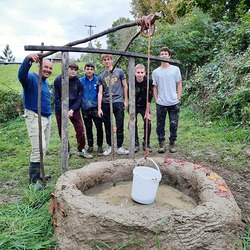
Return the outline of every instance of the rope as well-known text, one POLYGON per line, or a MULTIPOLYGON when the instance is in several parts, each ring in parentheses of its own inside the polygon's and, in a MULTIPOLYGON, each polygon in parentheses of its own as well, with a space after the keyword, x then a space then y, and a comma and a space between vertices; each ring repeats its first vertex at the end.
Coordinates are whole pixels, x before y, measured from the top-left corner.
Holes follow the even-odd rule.
POLYGON ((154 14, 149 14, 148 16, 144 16, 141 18, 136 20, 137 25, 141 27, 141 31, 140 32, 142 36, 148 39, 148 56, 147 75, 147 87, 146 106, 146 132, 144 146, 145 146, 145 150, 144 157, 146 161, 147 159, 148 155, 149 157, 148 144, 148 139, 147 141, 148 135, 148 127, 149 117, 148 119, 149 111, 149 107, 148 103, 149 93, 150 67, 150 46, 151 48, 150 42, 150 38, 154 35, 155 29, 155 27, 153 19, 154 14))
POLYGON ((140 31, 142 36, 146 38, 152 37, 154 34, 155 30, 155 26, 153 20, 154 15, 152 14, 147 15, 149 16, 143 16, 142 18, 136 19, 136 24, 141 27, 141 29, 140 31))

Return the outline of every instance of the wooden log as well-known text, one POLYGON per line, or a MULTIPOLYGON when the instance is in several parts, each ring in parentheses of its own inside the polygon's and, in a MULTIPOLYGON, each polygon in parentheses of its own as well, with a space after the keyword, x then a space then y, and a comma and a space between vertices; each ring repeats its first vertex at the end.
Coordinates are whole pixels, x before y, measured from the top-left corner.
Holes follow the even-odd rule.
POLYGON ((61 157, 62 169, 62 173, 66 172, 68 169, 68 121, 69 101, 69 78, 68 73, 69 57, 69 53, 67 52, 62 52, 62 97, 61 101, 62 103, 61 108, 62 106, 61 115, 61 143, 61 157))
POLYGON ((129 118, 129 130, 130 134, 129 141, 129 159, 135 159, 135 78, 134 74, 135 62, 135 58, 131 57, 129 59, 129 118))
MULTIPOLYGON (((30 51, 41 51, 39 50, 48 51, 59 51, 76 52, 85 53, 83 52, 90 53, 109 54, 116 55, 120 55, 128 57, 132 57, 144 59, 148 59, 148 55, 143 54, 134 52, 123 51, 111 50, 103 49, 89 48, 77 47, 57 46, 49 46, 31 45, 28 45, 24 46, 24 49, 30 51)), ((173 59, 165 59, 161 57, 157 56, 154 56, 150 55, 150 60, 154 60, 162 62, 168 62, 171 64, 175 65, 179 65, 181 64, 179 60, 173 59)))

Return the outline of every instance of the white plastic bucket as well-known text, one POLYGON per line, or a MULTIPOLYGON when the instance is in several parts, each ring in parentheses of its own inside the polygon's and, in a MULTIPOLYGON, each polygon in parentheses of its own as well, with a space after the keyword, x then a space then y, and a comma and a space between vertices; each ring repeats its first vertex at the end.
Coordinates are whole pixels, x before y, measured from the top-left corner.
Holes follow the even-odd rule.
MULTIPOLYGON (((151 204, 155 202, 157 192, 160 180, 161 180, 162 176, 160 171, 157 165, 152 159, 148 158, 146 159, 150 159, 153 162, 157 169, 151 168, 153 167, 142 166, 138 166, 133 169, 133 178, 132 187, 131 198, 135 201, 142 204, 151 204)), ((137 166, 139 164, 140 160, 137 162, 137 166)))

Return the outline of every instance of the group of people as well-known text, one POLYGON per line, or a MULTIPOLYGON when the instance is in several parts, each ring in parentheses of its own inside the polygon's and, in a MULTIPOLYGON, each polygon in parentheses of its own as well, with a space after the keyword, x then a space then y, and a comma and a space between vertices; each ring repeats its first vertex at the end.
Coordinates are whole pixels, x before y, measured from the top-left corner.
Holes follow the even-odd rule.
MULTIPOLYGON (((116 133, 117 154, 129 154, 129 151, 123 146, 124 138, 124 124, 125 110, 128 109, 128 86, 125 73, 121 68, 113 68, 112 63, 112 55, 108 54, 102 54, 101 58, 105 69, 98 77, 95 74, 95 68, 94 64, 90 62, 85 65, 84 70, 84 76, 80 79, 77 74, 79 67, 75 62, 70 62, 68 71, 69 81, 69 100, 68 117, 74 126, 77 142, 78 155, 87 158, 93 158, 92 154, 94 150, 93 122, 95 124, 97 137, 98 155, 111 155, 111 121, 110 102, 112 102, 112 111, 115 119, 116 133), (107 146, 105 152, 103 149, 103 124, 104 124, 107 146), (86 130, 88 149, 85 149, 85 137, 84 124, 86 130)), ((134 69, 135 79, 135 152, 139 151, 140 147, 138 132, 137 119, 138 113, 142 116, 144 123, 144 135, 142 143, 143 150, 151 152, 150 142, 151 124, 150 106, 153 96, 156 103, 156 108, 157 126, 156 130, 158 138, 159 146, 158 152, 163 154, 166 150, 165 141, 165 124, 167 112, 169 116, 169 128, 170 132, 169 141, 169 152, 173 153, 176 152, 175 143, 177 136, 178 121, 182 88, 182 82, 180 70, 177 66, 171 65, 167 62, 162 61, 160 66, 152 72, 152 79, 148 79, 146 75, 146 70, 144 64, 137 64, 134 69)), ((23 98, 25 110, 24 116, 32 148, 29 171, 31 183, 35 183, 41 179, 40 174, 40 158, 38 130, 38 93, 39 73, 29 72, 32 63, 40 61, 41 54, 37 53, 26 56, 19 69, 18 76, 20 82, 23 88, 23 98)), ((41 68, 42 82, 41 106, 42 134, 42 144, 44 155, 49 144, 51 120, 52 109, 50 99, 50 89, 47 79, 52 74, 53 68, 52 62, 47 59, 43 59, 41 68)), ((54 83, 53 96, 55 112, 59 135, 61 138, 62 116, 62 74, 55 78, 54 83)), ((166 46, 160 50, 160 57, 166 59, 170 59, 170 51, 166 46)), ((68 147, 70 151, 70 145, 68 142, 68 147)))

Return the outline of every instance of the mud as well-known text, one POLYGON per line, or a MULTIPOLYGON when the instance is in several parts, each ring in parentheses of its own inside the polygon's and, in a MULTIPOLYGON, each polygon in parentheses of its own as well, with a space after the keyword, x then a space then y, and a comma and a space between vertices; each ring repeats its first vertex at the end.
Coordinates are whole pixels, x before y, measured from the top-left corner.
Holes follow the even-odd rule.
POLYGON ((116 183, 107 183, 96 186, 87 190, 82 193, 85 195, 90 196, 104 201, 108 204, 127 208, 130 207, 134 208, 137 211, 141 211, 146 208, 154 208, 162 210, 167 209, 180 209, 187 210, 195 207, 197 204, 195 200, 176 189, 168 185, 160 185, 158 189, 155 202, 151 204, 144 205, 134 201, 131 197, 132 186, 132 182, 120 182, 116 183))

